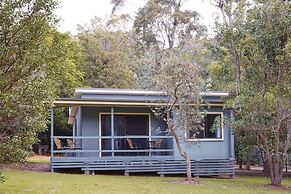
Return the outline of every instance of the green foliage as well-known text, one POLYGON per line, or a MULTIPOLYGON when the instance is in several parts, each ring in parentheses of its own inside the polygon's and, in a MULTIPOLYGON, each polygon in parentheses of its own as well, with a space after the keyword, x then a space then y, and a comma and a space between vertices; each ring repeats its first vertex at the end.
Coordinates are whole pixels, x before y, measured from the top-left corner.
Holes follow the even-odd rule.
POLYGON ((110 26, 114 25, 120 20, 109 20, 109 26, 104 26, 98 17, 94 19, 89 27, 83 26, 79 26, 79 32, 77 36, 78 41, 86 55, 88 65, 86 69, 86 75, 85 79, 86 85, 93 87, 106 88, 134 88, 135 86, 134 72, 136 68, 136 57, 134 47, 133 40, 128 32, 123 31, 119 30, 116 31, 110 30, 110 26))
POLYGON ((163 119, 167 122, 168 131, 174 138, 180 154, 185 160, 187 164, 187 181, 192 181, 191 166, 190 159, 180 144, 180 139, 185 137, 185 133, 190 130, 195 131, 201 126, 197 123, 201 122, 202 117, 200 113, 200 105, 202 101, 200 93, 202 89, 203 85, 200 66, 200 56, 196 57, 193 53, 199 52, 199 45, 197 40, 195 47, 191 44, 185 44, 178 47, 166 49, 167 50, 160 50, 156 47, 147 50, 144 57, 141 60, 143 67, 139 82, 139 86, 143 89, 147 90, 158 91, 161 99, 165 99, 165 95, 168 101, 165 105, 152 108, 153 113, 159 118, 163 119))
POLYGON ((172 48, 180 44, 187 42, 187 40, 193 37, 202 35, 205 31, 205 27, 199 23, 200 15, 195 11, 187 10, 183 10, 183 5, 184 3, 180 0, 149 0, 144 7, 140 8, 135 19, 134 24, 134 28, 138 43, 142 45, 146 45, 149 46, 154 45, 158 45, 162 48, 172 48))
POLYGON ((31 145, 37 141, 36 135, 47 128, 49 114, 48 109, 54 99, 58 96, 69 96, 73 88, 80 86, 82 82, 83 73, 79 70, 83 62, 82 53, 74 40, 67 34, 63 34, 53 30, 56 20, 53 12, 57 6, 57 2, 52 0, 46 1, 25 0, 1 1, 0 11, 1 19, 0 47, 2 52, 0 54, 0 110, 0 163, 23 161, 25 157, 30 155, 31 145))
POLYGON ((209 73, 217 88, 223 88, 224 83, 230 91, 234 93, 234 97, 228 102, 236 108, 236 119, 234 126, 237 135, 243 135, 244 138, 237 138, 244 148, 241 150, 247 150, 249 146, 254 145, 258 142, 261 149, 263 149, 268 158, 271 171, 272 184, 279 185, 282 177, 282 167, 290 142, 288 120, 290 123, 291 97, 291 85, 290 46, 291 20, 290 16, 291 10, 291 3, 277 0, 269 0, 262 3, 253 2, 251 7, 246 0, 236 3, 233 0, 224 6, 223 13, 227 15, 229 20, 217 26, 217 35, 215 38, 215 44, 210 48, 213 50, 218 61, 208 67, 209 73), (220 73, 227 78, 219 79, 220 73), (258 138, 254 141, 254 135, 258 138))

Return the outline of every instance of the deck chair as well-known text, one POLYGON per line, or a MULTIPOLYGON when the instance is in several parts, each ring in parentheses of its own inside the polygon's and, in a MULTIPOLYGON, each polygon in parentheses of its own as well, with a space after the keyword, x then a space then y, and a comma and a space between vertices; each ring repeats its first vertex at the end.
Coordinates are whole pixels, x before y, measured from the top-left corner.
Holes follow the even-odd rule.
POLYGON ((154 144, 154 148, 156 149, 160 149, 161 147, 161 145, 163 141, 162 139, 157 139, 154 144))
MULTIPOLYGON (((154 143, 154 145, 153 149, 160 149, 161 147, 161 145, 163 141, 162 139, 157 139, 154 143)), ((155 155, 161 155, 161 152, 155 152, 155 155)))
MULTIPOLYGON (((129 138, 127 138, 127 142, 129 146, 130 150, 136 150, 141 149, 129 138)), ((140 155, 138 151, 137 153, 138 157, 140 155)))
POLYGON ((76 146, 72 139, 67 139, 67 144, 70 150, 71 149, 73 150, 78 148, 76 146))
MULTIPOLYGON (((72 150, 81 150, 81 147, 77 147, 73 140, 71 139, 67 139, 67 144, 69 149, 72 150)), ((72 153, 72 156, 76 156, 78 154, 76 153, 72 153)), ((81 155, 84 153, 80 153, 81 155)))
MULTIPOLYGON (((54 140, 57 150, 67 150, 70 148, 62 145, 64 144, 62 142, 59 138, 54 138, 54 140)), ((68 153, 66 153, 62 154, 66 157, 68 156, 68 153)))
POLYGON ((61 140, 57 138, 54 138, 54 140, 57 150, 62 150, 63 148, 63 146, 61 140))
MULTIPOLYGON (((64 150, 63 144, 62 143, 60 139, 56 138, 54 138, 54 142, 56 146, 56 149, 59 150, 64 150)), ((58 155, 61 156, 61 154, 58 155)), ((63 155, 66 156, 66 154, 63 155)))

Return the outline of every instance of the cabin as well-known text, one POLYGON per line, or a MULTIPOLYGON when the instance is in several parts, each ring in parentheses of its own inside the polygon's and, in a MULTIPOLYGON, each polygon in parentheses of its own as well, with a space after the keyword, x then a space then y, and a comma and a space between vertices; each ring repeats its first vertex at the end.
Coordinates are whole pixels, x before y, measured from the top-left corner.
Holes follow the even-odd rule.
MULTIPOLYGON (((149 172, 156 173, 161 176, 169 174, 186 174, 186 165, 185 160, 181 157, 174 140, 167 130, 167 125, 165 121, 156 117, 152 110, 153 107, 161 106, 167 102, 168 97, 160 92, 154 91, 133 90, 123 89, 80 88, 75 90, 74 98, 64 98, 55 100, 51 112, 51 171, 59 169, 80 169, 86 174, 107 171, 120 171, 127 175, 131 173, 143 172, 149 172), (68 123, 72 125, 72 134, 68 136, 58 136, 54 135, 54 131, 63 129, 54 129, 54 110, 62 107, 69 107, 69 112, 68 123)), ((226 175, 231 177, 235 174, 234 161, 234 139, 229 124, 232 117, 232 111, 225 108, 224 101, 228 94, 224 92, 202 92, 203 102, 202 106, 205 113, 203 122, 204 129, 197 132, 178 130, 179 136, 181 136, 180 143, 191 159, 192 171, 193 176, 215 176, 226 175)))

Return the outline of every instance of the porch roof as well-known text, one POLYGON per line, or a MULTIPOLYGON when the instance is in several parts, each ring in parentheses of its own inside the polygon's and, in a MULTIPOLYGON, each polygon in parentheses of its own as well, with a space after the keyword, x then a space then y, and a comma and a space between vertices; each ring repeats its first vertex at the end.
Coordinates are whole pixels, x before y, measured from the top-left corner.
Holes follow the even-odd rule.
MULTIPOLYGON (((169 99, 165 92, 151 91, 143 90, 121 89, 97 88, 76 88, 74 98, 61 98, 54 101, 53 105, 56 107, 71 107, 69 118, 69 123, 73 123, 79 106, 92 106, 115 107, 134 107, 157 106, 161 106, 166 105, 169 99)), ((214 91, 201 92, 202 98, 203 96, 204 106, 215 106, 222 107, 224 104, 223 97, 227 97, 229 93, 218 91, 214 92, 214 91)))

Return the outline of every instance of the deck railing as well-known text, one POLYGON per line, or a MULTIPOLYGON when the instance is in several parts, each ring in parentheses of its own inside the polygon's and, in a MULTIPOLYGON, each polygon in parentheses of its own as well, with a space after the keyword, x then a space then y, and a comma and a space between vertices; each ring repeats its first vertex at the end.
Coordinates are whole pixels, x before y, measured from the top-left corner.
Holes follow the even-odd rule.
POLYGON ((93 157, 111 157, 144 156, 148 157, 157 156, 172 156, 174 151, 173 148, 173 136, 137 136, 129 135, 127 136, 52 136, 51 139, 52 143, 57 139, 61 140, 62 144, 61 148, 57 149, 54 142, 51 149, 51 156, 54 157, 86 157, 84 158, 93 157), (74 147, 67 145, 67 139, 71 139, 74 143, 74 147), (129 138, 132 141, 134 145, 130 147, 128 141, 129 138), (161 143, 158 145, 158 141, 161 143), (97 149, 91 149, 95 147, 97 149))

